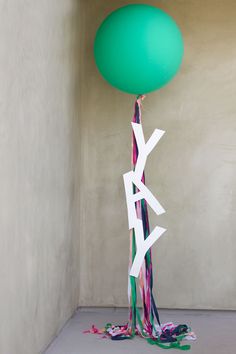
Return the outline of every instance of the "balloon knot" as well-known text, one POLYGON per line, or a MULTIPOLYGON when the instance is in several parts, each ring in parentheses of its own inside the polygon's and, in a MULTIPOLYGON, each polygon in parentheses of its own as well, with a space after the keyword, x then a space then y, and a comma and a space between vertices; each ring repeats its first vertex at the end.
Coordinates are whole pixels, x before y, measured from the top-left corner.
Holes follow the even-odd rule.
POLYGON ((142 106, 142 101, 145 99, 146 95, 139 94, 141 95, 137 95, 137 99, 136 99, 140 106, 141 104, 142 106))

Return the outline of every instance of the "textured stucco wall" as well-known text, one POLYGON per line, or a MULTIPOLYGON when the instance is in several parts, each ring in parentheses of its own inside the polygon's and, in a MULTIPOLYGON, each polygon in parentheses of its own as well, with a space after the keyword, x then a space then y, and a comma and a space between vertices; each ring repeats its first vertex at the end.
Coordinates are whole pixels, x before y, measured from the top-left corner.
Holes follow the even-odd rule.
MULTIPOLYGON (((185 44, 185 56, 180 74, 167 86, 160 91, 148 95, 144 103, 143 118, 144 128, 147 138, 156 127, 167 131, 148 161, 146 172, 148 185, 168 212, 159 218, 152 217, 152 226, 159 225, 167 228, 169 232, 153 246, 155 285, 158 303, 161 307, 184 308, 236 309, 236 241, 235 237, 236 221, 236 106, 235 102, 236 80, 236 2, 232 0, 200 0, 140 1, 159 6, 175 18, 183 33, 185 44)), ((127 305, 127 273, 129 238, 122 174, 130 170, 130 123, 132 115, 134 97, 115 90, 102 80, 95 67, 92 51, 93 41, 97 26, 109 12, 122 5, 136 1, 123 1, 87 0, 84 4, 84 35, 85 49, 83 53, 82 131, 81 222, 81 251, 82 259, 80 267, 81 280, 80 305, 127 305)))
POLYGON ((6 1, 0 0, 0 7, 0 236, 0 312, 1 316, 0 335, 0 354, 38 354, 49 342, 71 315, 78 304, 78 222, 79 218, 78 201, 78 183, 79 134, 78 115, 79 109, 78 98, 78 60, 79 11, 77 0, 42 0, 38 1, 12 0, 6 1))

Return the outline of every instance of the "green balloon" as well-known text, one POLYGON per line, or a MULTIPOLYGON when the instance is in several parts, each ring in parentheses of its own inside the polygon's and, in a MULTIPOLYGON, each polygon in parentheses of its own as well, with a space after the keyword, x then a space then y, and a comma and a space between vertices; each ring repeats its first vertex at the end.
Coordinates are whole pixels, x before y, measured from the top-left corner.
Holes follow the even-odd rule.
POLYGON ((159 89, 169 82, 175 75, 180 67, 183 56, 183 41, 181 33, 174 20, 165 12, 153 6, 142 4, 131 4, 120 8, 111 13, 103 22, 97 31, 94 46, 95 62, 103 78, 113 86, 120 90, 133 94, 144 94, 159 89))

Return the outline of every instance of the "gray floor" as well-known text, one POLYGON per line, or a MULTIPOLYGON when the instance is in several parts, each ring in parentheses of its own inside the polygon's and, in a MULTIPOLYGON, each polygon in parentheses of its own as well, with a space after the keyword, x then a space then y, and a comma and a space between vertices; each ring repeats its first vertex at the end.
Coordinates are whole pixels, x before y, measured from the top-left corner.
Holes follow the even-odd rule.
MULTIPOLYGON (((81 333, 95 323, 99 327, 103 327, 107 322, 118 323, 116 324, 124 323, 127 319, 127 310, 123 309, 80 309, 66 325, 59 335, 48 348, 44 354, 108 354, 135 354, 162 353, 166 352, 165 350, 149 344, 144 340, 138 337, 132 340, 115 342, 108 339, 101 339, 98 335, 86 334, 81 333)), ((189 353, 194 354, 234 354, 236 351, 235 347, 236 327, 236 312, 224 311, 202 311, 168 310, 160 310, 160 314, 162 322, 174 321, 174 323, 186 323, 190 325, 198 337, 197 342, 192 342, 192 347, 189 353)), ((178 350, 172 348, 171 352, 178 352, 178 350)))

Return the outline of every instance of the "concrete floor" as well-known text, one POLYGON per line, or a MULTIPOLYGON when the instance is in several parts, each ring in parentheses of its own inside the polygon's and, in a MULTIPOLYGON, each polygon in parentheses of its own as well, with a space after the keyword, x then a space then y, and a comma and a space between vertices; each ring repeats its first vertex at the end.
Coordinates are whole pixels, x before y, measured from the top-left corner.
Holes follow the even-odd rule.
MULTIPOLYGON (((163 353, 166 351, 158 347, 149 345, 146 341, 138 337, 132 340, 114 342, 109 339, 101 339, 98 335, 86 334, 82 334, 83 330, 89 329, 93 323, 102 328, 108 321, 117 324, 124 323, 127 319, 127 309, 79 309, 66 325, 58 336, 43 354, 133 354, 163 353)), ((235 354, 235 344, 234 339, 236 327, 236 311, 203 311, 181 310, 160 310, 160 316, 163 323, 170 321, 179 324, 185 323, 190 325, 198 337, 197 342, 187 342, 193 345, 189 353, 194 354, 235 354)))

